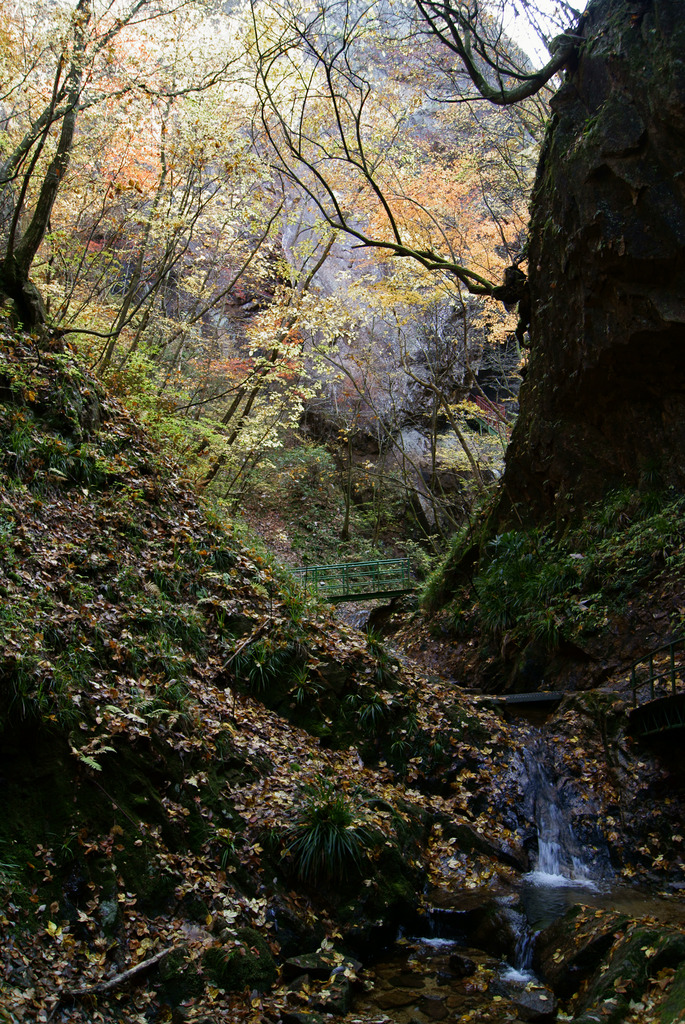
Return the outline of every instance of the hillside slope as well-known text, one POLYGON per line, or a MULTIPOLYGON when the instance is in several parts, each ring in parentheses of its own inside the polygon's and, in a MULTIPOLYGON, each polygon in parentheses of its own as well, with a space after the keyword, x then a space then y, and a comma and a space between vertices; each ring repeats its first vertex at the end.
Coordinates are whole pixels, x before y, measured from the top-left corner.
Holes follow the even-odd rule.
MULTIPOLYGON (((286 574, 242 546, 153 447, 136 422, 65 351, 40 349, 30 339, 6 333, 0 346, 0 892, 0 1021, 23 1021, 316 1020, 316 1013, 346 1014, 359 968, 350 956, 369 959, 395 938, 399 926, 417 927, 425 900, 473 893, 482 920, 492 920, 492 904, 528 866, 532 824, 526 802, 525 750, 535 729, 507 723, 492 704, 436 677, 423 677, 375 639, 343 628, 320 606, 309 605, 286 574), (317 956, 324 972, 295 987, 278 966, 299 953, 317 956), (331 986, 330 970, 343 975, 331 986)), ((633 748, 622 731, 624 704, 618 692, 565 703, 553 725, 557 777, 578 792, 577 824, 591 840, 608 844, 617 873, 683 883, 676 851, 681 805, 674 790, 662 801, 670 777, 659 759, 633 748)), ((479 941, 501 954, 514 935, 492 930, 479 941)), ((489 1020, 506 1019, 509 1003, 498 996, 489 1020)))
MULTIPOLYGON (((392 938, 400 918, 415 911, 431 864, 427 846, 435 814, 444 815, 443 798, 404 790, 420 776, 429 778, 455 754, 473 768, 487 759, 473 740, 501 727, 492 712, 476 713, 435 679, 418 700, 418 677, 375 643, 345 629, 307 601, 284 574, 279 580, 261 557, 242 548, 150 444, 138 424, 65 352, 48 352, 7 334, 3 339, 0 385, 1 718, 0 883, 4 889, 2 1001, 18 1019, 108 1020, 185 1003, 229 1010, 233 1021, 254 1013, 241 991, 268 988, 276 976, 272 955, 310 950, 340 927, 360 949, 378 930, 392 938), (339 820, 342 848, 327 851, 331 868, 298 841, 316 815, 339 820), (146 969, 129 982, 124 972, 141 965, 146 969), (392 749, 394 769, 377 761, 392 749)), ((495 850, 482 845, 462 871, 478 874, 495 850)))

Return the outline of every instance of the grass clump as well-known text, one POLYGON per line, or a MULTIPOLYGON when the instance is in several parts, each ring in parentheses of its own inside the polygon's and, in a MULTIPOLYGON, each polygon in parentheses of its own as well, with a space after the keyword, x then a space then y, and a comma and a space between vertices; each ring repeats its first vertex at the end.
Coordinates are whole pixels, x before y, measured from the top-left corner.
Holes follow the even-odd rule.
POLYGON ((479 600, 481 624, 488 632, 498 633, 513 629, 523 630, 530 639, 542 641, 552 648, 558 640, 560 623, 555 606, 560 595, 565 600, 578 588, 580 575, 576 559, 562 553, 552 538, 537 530, 522 533, 513 531, 498 536, 488 545, 485 563, 475 582, 475 589, 479 600))
POLYGON ((287 829, 284 856, 288 858, 298 876, 304 881, 313 883, 351 877, 360 872, 364 853, 372 844, 373 838, 370 830, 344 793, 340 792, 331 780, 321 779, 315 784, 304 789, 304 801, 293 824, 287 829))
POLYGON ((279 644, 278 639, 262 637, 256 640, 247 646, 233 661, 233 669, 237 680, 242 681, 250 691, 257 695, 265 695, 282 675, 288 660, 288 650, 279 644))

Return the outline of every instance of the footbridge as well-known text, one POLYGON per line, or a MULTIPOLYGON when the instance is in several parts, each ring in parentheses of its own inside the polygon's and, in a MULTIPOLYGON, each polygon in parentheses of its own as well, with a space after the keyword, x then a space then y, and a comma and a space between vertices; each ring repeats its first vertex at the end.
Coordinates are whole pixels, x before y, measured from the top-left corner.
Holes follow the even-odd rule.
POLYGON ((307 593, 332 603, 347 601, 360 601, 380 597, 387 598, 409 593, 415 590, 415 582, 412 576, 408 558, 390 559, 307 566, 292 570, 296 578, 307 593))

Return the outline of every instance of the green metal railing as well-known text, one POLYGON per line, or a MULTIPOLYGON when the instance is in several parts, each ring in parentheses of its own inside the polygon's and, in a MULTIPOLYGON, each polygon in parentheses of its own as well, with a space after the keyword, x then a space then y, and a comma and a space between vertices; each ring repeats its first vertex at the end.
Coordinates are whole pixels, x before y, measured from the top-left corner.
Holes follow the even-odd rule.
POLYGON ((633 707, 629 715, 631 730, 634 736, 645 739, 685 730, 685 638, 674 639, 633 664, 631 671, 633 698, 633 707))
POLYGON ((675 696, 678 691, 678 683, 684 686, 685 660, 685 638, 677 638, 656 649, 647 656, 634 663, 631 668, 631 681, 634 707, 646 700, 653 700, 668 696, 675 696), (638 699, 638 694, 649 686, 649 696, 638 699))
POLYGON ((392 559, 324 565, 306 566, 292 571, 307 592, 332 602, 359 600, 380 596, 394 596, 412 591, 414 586, 408 558, 392 559))

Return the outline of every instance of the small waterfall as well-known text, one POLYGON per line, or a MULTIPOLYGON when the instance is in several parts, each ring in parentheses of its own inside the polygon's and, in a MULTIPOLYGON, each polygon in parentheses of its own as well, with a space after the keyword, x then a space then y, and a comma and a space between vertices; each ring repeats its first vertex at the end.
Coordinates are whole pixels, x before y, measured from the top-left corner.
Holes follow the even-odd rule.
POLYGON ((527 777, 524 809, 529 821, 534 824, 537 832, 537 851, 533 859, 533 870, 525 877, 521 892, 521 902, 531 929, 536 930, 547 926, 578 900, 581 891, 598 890, 602 882, 611 875, 607 848, 596 824, 597 814, 590 801, 584 798, 572 780, 560 778, 554 772, 554 752, 543 735, 538 735, 526 752, 524 769, 527 777))
POLYGON ((593 865, 584 859, 584 852, 574 832, 568 810, 561 805, 559 793, 539 760, 535 762, 534 782, 535 786, 534 803, 534 818, 537 830, 538 848, 534 874, 540 883, 549 885, 580 884, 592 884, 593 865))
POLYGON ((510 910, 509 915, 512 926, 512 930, 516 937, 516 941, 513 954, 508 957, 510 967, 502 976, 503 980, 517 984, 524 984, 531 980, 535 977, 533 970, 533 958, 535 943, 538 933, 531 928, 526 915, 518 911, 510 910))
POLYGON ((519 932, 514 953, 514 965, 516 969, 523 973, 530 973, 532 969, 534 948, 537 935, 527 924, 524 919, 524 925, 519 932))

